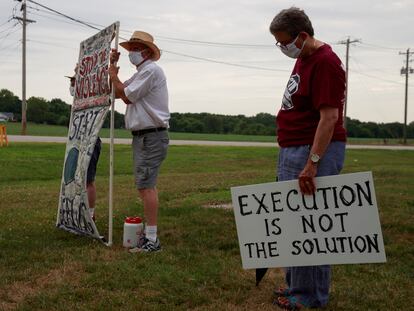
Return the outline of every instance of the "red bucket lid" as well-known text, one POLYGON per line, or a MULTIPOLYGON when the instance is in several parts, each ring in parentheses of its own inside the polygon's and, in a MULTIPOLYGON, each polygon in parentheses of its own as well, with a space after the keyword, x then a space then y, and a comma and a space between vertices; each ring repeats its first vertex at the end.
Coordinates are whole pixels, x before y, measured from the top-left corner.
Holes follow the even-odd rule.
POLYGON ((140 217, 126 217, 125 222, 125 223, 129 223, 136 224, 142 223, 142 218, 140 217))

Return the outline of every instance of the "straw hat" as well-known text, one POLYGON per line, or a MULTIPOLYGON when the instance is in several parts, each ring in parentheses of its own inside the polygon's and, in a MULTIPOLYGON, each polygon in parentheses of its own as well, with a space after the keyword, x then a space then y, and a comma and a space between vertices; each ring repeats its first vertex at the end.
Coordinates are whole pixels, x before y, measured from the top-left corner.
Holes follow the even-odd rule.
POLYGON ((120 45, 124 48, 129 51, 134 45, 134 43, 140 43, 145 45, 149 47, 153 52, 153 54, 152 59, 155 61, 159 60, 160 56, 160 51, 158 47, 153 43, 154 40, 152 36, 148 33, 141 31, 134 31, 129 41, 121 42, 120 45))

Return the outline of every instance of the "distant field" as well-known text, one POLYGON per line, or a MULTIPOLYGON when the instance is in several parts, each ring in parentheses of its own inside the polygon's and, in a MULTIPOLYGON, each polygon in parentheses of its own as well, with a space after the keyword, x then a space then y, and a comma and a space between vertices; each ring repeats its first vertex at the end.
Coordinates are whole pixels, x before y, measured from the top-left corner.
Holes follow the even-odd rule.
MULTIPOLYGON (((254 285, 255 271, 242 269, 234 217, 231 210, 205 208, 210 205, 231 202, 230 187, 271 181, 275 179, 275 160, 278 154, 278 148, 181 146, 172 146, 162 167, 159 181, 160 205, 159 232, 164 251, 156 254, 129 254, 122 246, 123 219, 127 216, 143 214, 143 208, 133 184, 131 146, 115 145, 114 208, 114 246, 109 248, 93 240, 76 236, 55 228, 55 223, 65 144, 13 143, 0 151, 0 310, 144 310, 248 311, 253 310, 268 311, 281 310, 272 305, 272 291, 283 284, 282 269, 270 269, 258 288, 254 285)), ((387 150, 347 150, 344 173, 372 171, 374 178, 387 258, 387 263, 375 264, 333 265, 331 299, 327 311, 412 310, 412 294, 414 290, 414 152, 387 150)), ((97 171, 97 223, 101 234, 107 233, 108 170, 108 145, 104 143, 97 171)))
MULTIPOLYGON (((170 138, 176 140, 196 140, 219 141, 243 141, 266 142, 275 142, 275 137, 273 136, 238 135, 212 134, 186 133, 170 132, 170 138)), ((67 136, 67 128, 62 126, 35 124, 29 123, 27 126, 27 135, 40 136, 67 136)), ((9 135, 21 135, 21 123, 9 123, 7 125, 7 131, 9 135)), ((131 132, 124 129, 115 129, 115 138, 131 138, 131 132)), ((100 137, 109 138, 110 132, 108 128, 101 128, 100 137)))
MULTIPOLYGON (((211 134, 189 133, 170 132, 170 138, 174 140, 195 140, 218 141, 230 141, 263 142, 275 142, 275 136, 246 135, 220 134, 211 134)), ((67 136, 67 128, 62 126, 47 125, 28 123, 27 128, 27 135, 40 136, 67 136)), ((362 144, 385 145, 395 145, 402 144, 402 139, 386 139, 364 138, 349 138, 348 141, 351 144, 362 144)), ((7 131, 9 135, 21 135, 21 123, 9 123, 7 125, 7 131)), ((115 138, 127 138, 131 137, 130 132, 124 129, 115 129, 115 138)), ((100 133, 100 137, 109 138, 109 129, 102 128, 100 133)), ((408 139, 406 144, 414 145, 414 139, 408 139)))

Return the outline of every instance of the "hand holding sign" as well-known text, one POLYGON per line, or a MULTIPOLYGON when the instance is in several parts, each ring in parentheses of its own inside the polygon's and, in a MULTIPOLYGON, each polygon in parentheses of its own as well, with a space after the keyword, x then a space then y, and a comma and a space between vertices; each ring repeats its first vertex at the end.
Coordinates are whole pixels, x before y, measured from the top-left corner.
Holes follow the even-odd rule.
POLYGON ((303 194, 312 195, 316 190, 315 179, 317 172, 317 166, 311 163, 307 163, 307 164, 300 174, 298 178, 299 184, 300 189, 303 194))
POLYGON ((108 74, 112 83, 113 81, 114 83, 115 77, 117 77, 119 71, 119 67, 116 66, 120 56, 120 52, 119 52, 115 49, 111 49, 110 56, 110 63, 108 71, 108 74))
POLYGON ((114 81, 117 76, 119 71, 119 67, 116 66, 116 64, 110 64, 108 71, 109 76, 111 80, 111 82, 115 82, 114 81))
POLYGON ((120 56, 120 52, 119 52, 115 49, 111 49, 110 58, 110 64, 116 64, 118 61, 120 56))

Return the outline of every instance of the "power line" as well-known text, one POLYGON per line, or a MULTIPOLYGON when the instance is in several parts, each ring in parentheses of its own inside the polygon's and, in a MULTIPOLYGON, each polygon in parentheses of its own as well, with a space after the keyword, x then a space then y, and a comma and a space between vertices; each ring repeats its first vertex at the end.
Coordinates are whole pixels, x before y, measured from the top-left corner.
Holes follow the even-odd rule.
POLYGON ((78 19, 74 18, 48 7, 36 2, 36 1, 31 0, 27 0, 27 1, 35 4, 45 9, 55 13, 69 19, 86 26, 96 30, 102 30, 78 19))
POLYGON ((1 24, 0 25, 1 28, 3 26, 10 22, 13 18, 13 16, 9 16, 11 17, 5 22, 1 24))
POLYGON ((45 18, 51 20, 71 25, 78 25, 78 24, 72 21, 64 20, 56 18, 49 16, 45 16, 45 15, 33 12, 30 12, 31 15, 35 15, 36 16, 45 18))
MULTIPOLYGON (((271 71, 284 71, 291 72, 288 70, 283 70, 261 67, 245 65, 238 64, 221 61, 189 55, 175 52, 171 51, 163 50, 165 52, 172 54, 199 60, 232 66, 237 67, 251 69, 271 71)), ((269 47, 264 45, 242 44, 225 43, 221 42, 204 41, 175 38, 159 36, 160 38, 164 38, 169 40, 173 40, 182 42, 202 44, 217 45, 229 47, 256 47, 269 47)), ((27 0, 47 10, 81 24, 97 30, 101 30, 94 26, 93 26, 88 23, 75 18, 69 16, 60 12, 38 3, 32 0, 27 0)), ((104 26, 98 25, 102 27, 104 26)))
MULTIPOLYGON (((174 42, 192 43, 206 45, 210 45, 225 47, 251 48, 259 48, 274 49, 273 45, 257 44, 230 43, 209 41, 193 40, 180 38, 164 36, 157 36, 155 37, 165 40, 176 41, 174 42)), ((65 14, 53 9, 32 0, 26 0, 37 5, 43 8, 60 16, 62 16, 76 22, 88 27, 92 28, 96 30, 101 30, 105 27, 102 25, 96 24, 89 22, 82 21, 76 18, 71 17, 65 14)), ((130 33, 133 31, 121 30, 119 31, 126 33, 126 32, 130 33)), ((32 8, 40 11, 44 11, 33 7, 32 8)))
POLYGON ((27 40, 28 42, 32 42, 36 43, 50 46, 59 47, 66 49, 72 49, 77 50, 73 47, 65 46, 53 43, 51 43, 43 41, 30 39, 31 40, 27 40))
POLYGON ((0 34, 12 29, 17 25, 20 23, 16 22, 8 28, 4 29, 5 30, 0 31, 0 34))
MULTIPOLYGON (((395 73, 395 68, 389 69, 389 71, 388 71, 371 66, 365 63, 363 64, 367 69, 368 70, 378 72, 385 74, 391 75, 389 74, 395 73)), ((350 56, 351 61, 354 61, 358 66, 361 70, 362 72, 362 68, 360 66, 361 63, 355 55, 354 54, 351 58, 350 56)))
POLYGON ((401 50, 402 48, 391 47, 387 47, 373 44, 362 42, 359 43, 362 45, 363 45, 373 48, 388 50, 401 50))
MULTIPOLYGON (((154 36, 165 41, 194 45, 202 45, 232 48, 262 48, 269 49, 274 48, 273 45, 257 44, 229 43, 223 42, 207 41, 186 39, 159 35, 154 36)), ((73 22, 66 22, 73 25, 78 24, 97 30, 101 30, 105 27, 99 24, 88 22, 75 18, 32 0, 26 0, 28 1, 40 7, 41 8, 29 7, 35 10, 71 20, 73 22)), ((276 69, 254 66, 245 65, 228 62, 207 58, 200 57, 166 50, 163 50, 163 52, 183 57, 209 62, 231 66, 259 70, 278 72, 290 72, 290 70, 276 69)), ((388 82, 400 84, 399 82, 384 79, 374 76, 355 71, 360 74, 372 78, 388 82)), ((376 48, 393 50, 394 48, 384 47, 367 43, 363 43, 364 45, 376 48)), ((36 14, 40 16, 62 22, 64 21, 41 15, 42 14, 36 14)), ((48 44, 48 43, 35 40, 30 41, 42 44, 48 44)), ((126 33, 130 33, 133 31, 127 30, 120 30, 120 32, 126 33)), ((332 44, 343 44, 347 41, 340 41, 332 44)), ((360 40, 355 40, 351 41, 348 39, 349 43, 360 42, 360 40)), ((128 39, 120 37, 121 39, 128 40, 128 39)))
POLYGON ((14 28, 20 23, 16 23, 12 28, 10 28, 8 33, 1 37, 0 38, 0 43, 1 43, 8 37, 19 30, 21 28, 16 28, 14 31, 13 28, 14 28))
POLYGON ((291 72, 290 70, 276 69, 274 69, 262 67, 253 66, 238 64, 227 62, 212 59, 199 57, 175 52, 166 50, 163 50, 163 52, 169 53, 171 54, 189 58, 205 61, 215 63, 227 65, 237 67, 252 69, 269 71, 280 72, 291 72))
POLYGON ((379 80, 386 82, 392 83, 400 85, 404 84, 402 83, 397 81, 381 78, 379 78, 379 77, 364 73, 354 69, 350 69, 350 71, 354 72, 361 75, 371 78, 379 80))
POLYGON ((193 43, 205 45, 216 46, 236 48, 259 48, 274 49, 274 45, 252 44, 232 43, 218 42, 208 41, 192 40, 186 39, 176 38, 161 36, 157 36, 158 38, 169 41, 184 43, 193 43))

